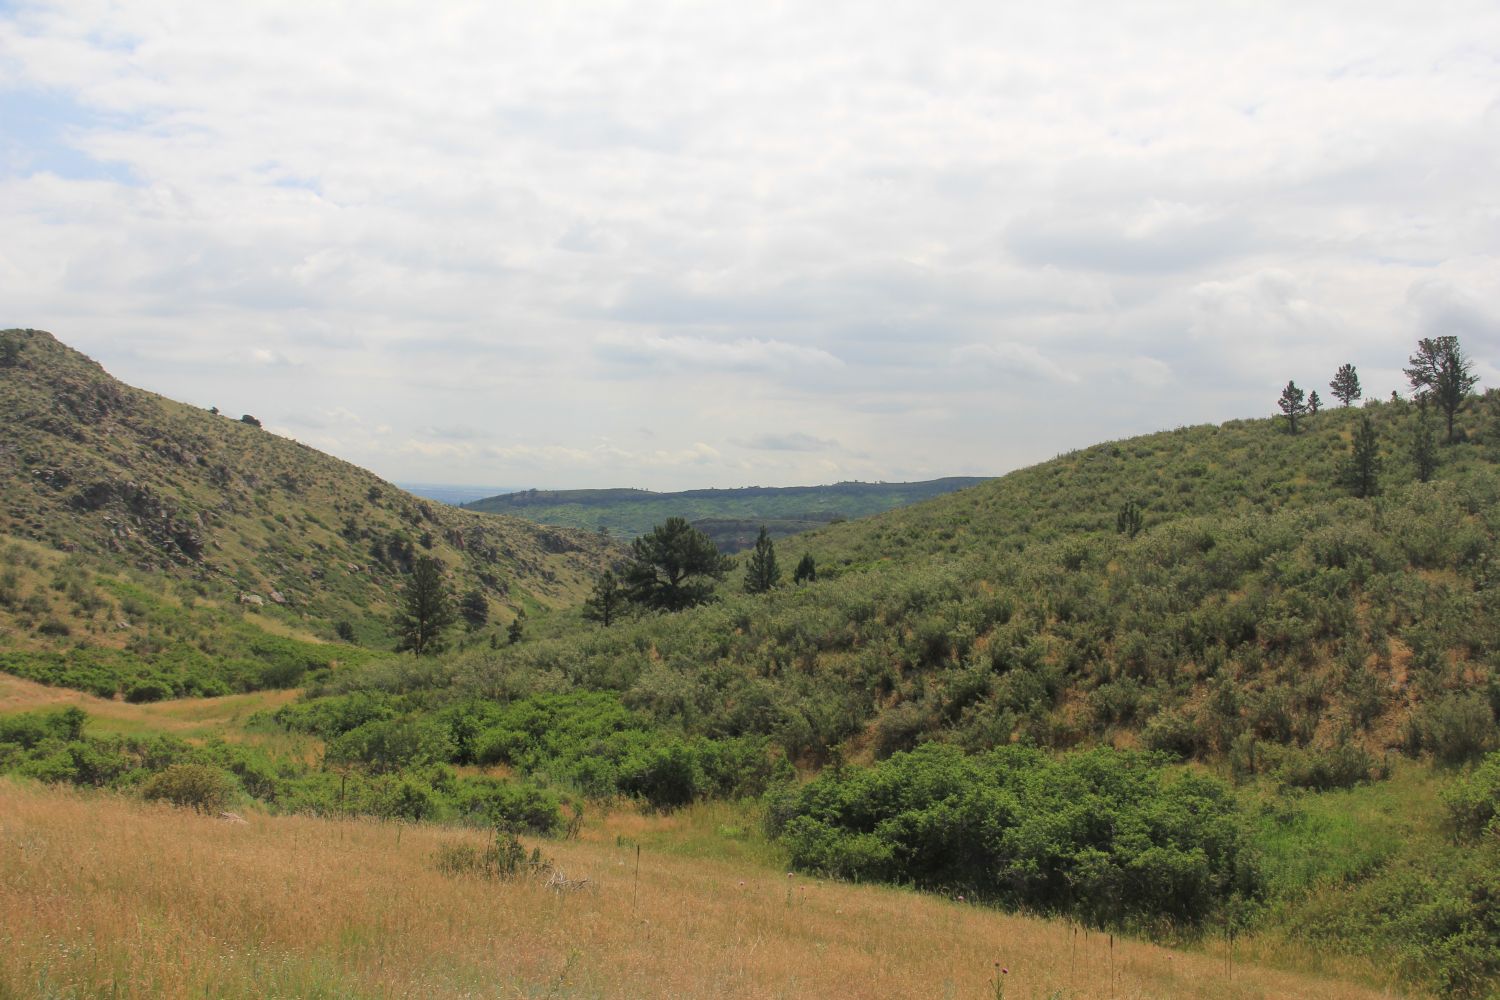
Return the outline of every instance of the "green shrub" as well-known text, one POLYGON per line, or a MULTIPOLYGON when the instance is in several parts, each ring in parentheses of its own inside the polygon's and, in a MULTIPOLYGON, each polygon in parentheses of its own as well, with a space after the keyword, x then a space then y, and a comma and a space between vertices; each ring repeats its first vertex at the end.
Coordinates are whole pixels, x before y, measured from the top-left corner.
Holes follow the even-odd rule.
POLYGON ((174 696, 174 690, 170 684, 160 679, 154 678, 148 678, 136 682, 129 687, 125 694, 125 700, 132 703, 149 703, 169 699, 174 696))
POLYGON ((1460 839, 1473 840, 1487 834, 1500 836, 1500 766, 1500 751, 1489 754, 1470 774, 1451 781, 1441 792, 1450 828, 1460 839))
POLYGON ((1408 743, 1417 745, 1410 748, 1428 750, 1440 763, 1461 764, 1475 759, 1496 747, 1497 732, 1494 713, 1488 699, 1478 692, 1448 694, 1436 701, 1425 704, 1414 717, 1408 736, 1408 743))
POLYGON ((625 794, 639 797, 655 809, 666 810, 686 805, 703 796, 708 787, 699 755, 693 747, 679 739, 672 739, 659 746, 640 748, 620 763, 618 786, 625 794))
POLYGON ((433 857, 434 865, 443 874, 456 877, 469 876, 504 881, 526 876, 544 874, 553 870, 553 864, 542 857, 539 846, 528 853, 513 831, 503 827, 496 828, 494 841, 482 850, 466 843, 441 845, 433 857))
POLYGON ((433 717, 412 715, 401 718, 368 722, 331 740, 327 745, 326 756, 329 761, 340 763, 363 763, 377 774, 387 774, 410 768, 451 761, 454 757, 455 749, 449 729, 433 717))
POLYGON ((1374 760, 1362 747, 1345 742, 1331 748, 1319 750, 1288 748, 1282 753, 1276 771, 1277 778, 1284 786, 1324 791, 1339 788, 1349 788, 1369 780, 1374 760))
POLYGON ((232 776, 217 767, 201 764, 174 764, 145 780, 141 788, 142 797, 149 801, 165 800, 179 807, 190 807, 202 813, 216 813, 225 809, 235 795, 236 785, 232 776))
POLYGON ((1185 759, 1194 757, 1203 747, 1203 729, 1196 721, 1180 711, 1164 710, 1153 716, 1142 732, 1142 742, 1148 749, 1166 753, 1185 759))
POLYGON ((542 835, 555 834, 562 824, 558 795, 528 784, 483 777, 462 780, 455 793, 454 800, 464 818, 487 826, 542 835))
POLYGON ((769 828, 786 844, 796 867, 842 878, 910 883, 923 888, 961 890, 1004 904, 1044 912, 1070 913, 1096 924, 1201 923, 1232 897, 1259 892, 1258 875, 1243 840, 1240 819, 1228 790, 1216 780, 1188 773, 1169 775, 1160 757, 1098 750, 1053 759, 1032 748, 1006 747, 971 757, 950 746, 928 744, 865 770, 844 769, 774 795, 768 813, 769 828))

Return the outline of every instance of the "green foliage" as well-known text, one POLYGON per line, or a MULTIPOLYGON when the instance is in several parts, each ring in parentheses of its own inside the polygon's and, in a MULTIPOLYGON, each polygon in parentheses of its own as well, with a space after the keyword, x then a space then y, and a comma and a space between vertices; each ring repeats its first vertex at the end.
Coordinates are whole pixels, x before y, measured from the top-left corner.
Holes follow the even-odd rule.
POLYGON ((369 721, 330 740, 326 750, 326 759, 333 764, 360 763, 376 774, 392 773, 452 760, 456 751, 449 728, 432 717, 408 715, 396 718, 369 721))
POLYGON ((1368 416, 1363 416, 1352 442, 1350 456, 1342 471, 1341 479, 1346 488, 1356 497, 1363 499, 1377 495, 1380 491, 1379 476, 1381 465, 1378 442, 1374 427, 1368 416))
POLYGON ((1412 438, 1412 460, 1417 480, 1423 483, 1429 482, 1437 471, 1438 463, 1438 451, 1434 433, 1429 419, 1424 409, 1414 427, 1412 438))
POLYGON ((459 611, 464 620, 468 630, 473 631, 483 628, 489 621, 489 607, 487 599, 482 591, 476 588, 468 591, 464 594, 459 604, 459 611))
POLYGON ((1500 837, 1500 784, 1500 751, 1487 754, 1472 772, 1454 779, 1443 789, 1442 798, 1450 827, 1458 838, 1472 841, 1487 836, 1494 838, 1500 837))
POLYGON ((1453 692, 1423 705, 1413 717, 1407 733, 1407 746, 1414 751, 1426 750, 1444 764, 1461 764, 1474 760, 1497 747, 1497 732, 1494 708, 1489 699, 1477 692, 1453 692))
POLYGON ((1281 410, 1288 420, 1288 432, 1295 435, 1297 431, 1297 417, 1307 411, 1304 391, 1297 387, 1293 381, 1289 381, 1279 397, 1278 405, 1281 410))
POLYGON ((331 666, 333 650, 329 647, 267 634, 250 624, 234 622, 198 637, 197 643, 141 644, 124 649, 84 646, 65 653, 37 652, 0 652, 0 671, 46 684, 77 689, 109 699, 119 694, 132 701, 153 701, 167 698, 220 696, 229 693, 295 686, 309 676, 326 671, 331 666))
POLYGON ((1334 396, 1346 407, 1362 396, 1361 385, 1355 368, 1352 364, 1346 363, 1340 366, 1330 384, 1330 388, 1334 396))
POLYGON ((141 786, 141 796, 149 801, 166 801, 180 807, 190 807, 202 813, 219 813, 230 804, 237 790, 233 776, 213 765, 188 763, 171 765, 149 777, 141 786))
POLYGON ((1118 512, 1116 520, 1116 532, 1126 535, 1129 539, 1134 539, 1139 533, 1143 525, 1142 511, 1140 505, 1131 501, 1123 505, 1118 512))
POLYGON ((586 620, 595 621, 607 628, 616 621, 622 611, 627 595, 612 570, 607 570, 598 577, 593 589, 584 604, 583 615, 586 620))
POLYGON ((816 563, 811 553, 804 553, 794 570, 794 583, 799 584, 816 581, 817 577, 816 563))
POLYGON ((1283 748, 1272 753, 1277 779, 1287 787, 1323 791, 1348 788, 1369 781, 1374 764, 1373 757, 1362 747, 1346 740, 1326 749, 1283 748))
POLYGON ((528 854, 513 830, 503 825, 497 825, 493 842, 482 850, 465 843, 440 846, 433 859, 436 869, 446 875, 477 877, 500 881, 508 881, 523 876, 544 874, 553 870, 553 864, 543 858, 538 847, 528 854))
POLYGON ((343 702, 339 713, 320 705, 296 717, 312 731, 332 731, 358 720, 326 762, 337 770, 318 770, 301 761, 274 759, 255 747, 212 741, 200 747, 164 736, 129 737, 88 735, 84 730, 88 717, 78 709, 0 717, 0 771, 42 781, 92 787, 141 790, 142 795, 214 812, 244 794, 270 811, 462 822, 549 835, 562 830, 558 795, 531 783, 478 776, 458 776, 438 761, 452 755, 452 731, 430 719, 410 718, 368 722, 383 711, 362 694, 343 702))
POLYGON ((969 757, 954 748, 928 745, 865 771, 828 774, 778 797, 770 820, 800 869, 844 878, 908 883, 925 888, 959 890, 1012 907, 1072 915, 1102 926, 1199 925, 1236 896, 1254 896, 1261 890, 1234 801, 1225 787, 1211 778, 1167 771, 1157 757, 1098 750, 1053 759, 1036 750, 1008 747, 969 757))
POLYGON ((708 602, 713 598, 713 581, 722 579, 728 564, 708 538, 680 517, 672 517, 632 543, 631 558, 623 572, 623 583, 630 599, 644 608, 673 612, 708 602))
POLYGON ((436 558, 424 556, 416 560, 393 619, 398 651, 410 651, 419 656, 439 653, 443 647, 443 633, 457 621, 448 587, 443 578, 441 563, 436 558))
POLYGON ((13 368, 19 365, 22 352, 22 341, 18 331, 7 331, 0 335, 0 368, 13 368))
POLYGON ((1454 443, 1454 419, 1480 378, 1472 373, 1472 361, 1465 357, 1456 335, 1420 339, 1416 352, 1408 360, 1409 367, 1404 370, 1418 399, 1435 405, 1445 414, 1448 443, 1454 443))
POLYGON ((754 548, 746 563, 744 582, 744 588, 747 593, 754 594, 766 593, 775 587, 780 579, 780 571, 776 561, 774 544, 766 530, 762 525, 754 548))

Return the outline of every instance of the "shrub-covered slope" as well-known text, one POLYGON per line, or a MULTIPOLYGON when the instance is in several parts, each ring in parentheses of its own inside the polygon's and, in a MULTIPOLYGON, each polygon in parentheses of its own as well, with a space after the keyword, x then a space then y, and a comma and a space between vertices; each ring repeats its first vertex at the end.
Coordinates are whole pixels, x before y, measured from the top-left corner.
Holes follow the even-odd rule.
POLYGON ((247 609, 256 612, 242 642, 216 642, 212 655, 228 655, 262 637, 332 639, 336 623, 348 622, 359 639, 377 645, 387 643, 384 621, 412 561, 426 554, 443 561, 453 590, 480 589, 499 618, 524 608, 574 604, 595 572, 618 554, 610 543, 591 534, 543 527, 514 518, 485 517, 414 498, 372 474, 249 423, 196 409, 119 383, 89 359, 40 331, 10 330, 0 376, 0 543, 7 555, 0 570, 0 656, 86 646, 110 651, 134 644, 145 656, 194 654, 166 648, 237 631, 247 609), (154 623, 156 638, 141 636, 154 623))
POLYGON ((820 568, 817 583, 750 597, 732 573, 717 604, 683 613, 646 616, 605 629, 568 615, 533 623, 528 641, 508 650, 472 653, 446 665, 448 698, 576 687, 617 690, 627 706, 710 736, 769 735, 794 761, 818 761, 834 746, 854 760, 940 739, 975 751, 1024 739, 1046 746, 1140 743, 1189 756, 1228 758, 1247 771, 1277 770, 1310 785, 1346 782, 1389 745, 1463 759, 1495 743, 1494 711, 1500 702, 1500 603, 1491 599, 1500 493, 1495 434, 1497 399, 1487 396, 1464 414, 1464 441, 1444 448, 1435 480, 1417 483, 1407 456, 1417 408, 1400 402, 1318 414, 1296 437, 1270 419, 1188 428, 1086 449, 955 494, 782 542, 783 566, 810 552, 820 568), (1384 460, 1381 496, 1358 500, 1338 483, 1353 429, 1367 415, 1377 428, 1384 460), (1133 501, 1143 512, 1139 534, 1117 531, 1120 508, 1133 501))

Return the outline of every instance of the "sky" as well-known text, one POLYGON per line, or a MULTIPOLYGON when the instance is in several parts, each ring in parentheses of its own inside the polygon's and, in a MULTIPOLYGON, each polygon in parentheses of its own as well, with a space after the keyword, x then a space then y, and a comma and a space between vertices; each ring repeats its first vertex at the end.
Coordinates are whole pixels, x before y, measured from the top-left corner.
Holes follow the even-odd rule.
POLYGON ((1500 386, 1500 7, 1484 2, 1029 3, 973 2, 535 2, 0 2, 0 325, 45 328, 128 382, 189 403, 258 416, 268 428, 398 480, 565 488, 625 486, 670 489, 997 474, 1101 441, 1189 424, 1270 415, 1288 378, 1324 396, 1339 364, 1354 363, 1369 396, 1407 389, 1401 370, 1420 337, 1457 334, 1484 386, 1500 386))

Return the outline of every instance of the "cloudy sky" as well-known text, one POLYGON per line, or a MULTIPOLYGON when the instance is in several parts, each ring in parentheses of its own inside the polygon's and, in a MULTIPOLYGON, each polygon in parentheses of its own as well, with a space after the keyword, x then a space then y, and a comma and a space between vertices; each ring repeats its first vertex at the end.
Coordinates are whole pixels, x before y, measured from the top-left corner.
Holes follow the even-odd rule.
POLYGON ((1355 363, 1369 392, 1388 396, 1417 337, 1459 334, 1488 386, 1500 384, 1500 4, 1480 2, 976 3, 678 3, 110 2, 0 3, 0 325, 47 328, 128 382, 204 406, 256 414, 271 428, 397 479, 518 486, 684 488, 998 473, 1097 441, 1185 424, 1270 414, 1287 378, 1323 391, 1340 362, 1355 363))

